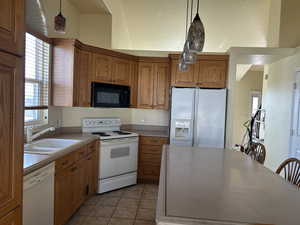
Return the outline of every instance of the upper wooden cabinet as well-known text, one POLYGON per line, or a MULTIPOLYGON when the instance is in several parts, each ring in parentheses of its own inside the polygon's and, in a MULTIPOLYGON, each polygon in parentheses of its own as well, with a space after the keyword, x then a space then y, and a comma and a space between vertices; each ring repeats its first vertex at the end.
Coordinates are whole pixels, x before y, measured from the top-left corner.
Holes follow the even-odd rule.
POLYGON ((209 88, 225 88, 226 86, 227 63, 227 61, 221 60, 220 60, 200 60, 202 61, 198 61, 197 66, 198 64, 197 78, 198 78, 197 82, 197 86, 209 88))
POLYGON ((93 69, 94 69, 92 77, 92 81, 96 82, 105 83, 112 83, 112 57, 100 54, 94 54, 93 57, 93 69))
MULTIPOLYGON (((139 62, 138 86, 138 108, 153 109, 168 109, 169 95, 169 64, 166 62, 139 62)), ((162 59, 162 61, 167 61, 167 59, 165 60, 162 59)))
POLYGON ((156 66, 156 73, 154 77, 154 108, 157 109, 168 109, 169 105, 169 82, 170 84, 169 75, 169 64, 167 63, 157 63, 156 66))
POLYGON ((195 66, 193 65, 189 65, 188 67, 188 71, 184 72, 179 71, 178 65, 179 61, 178 59, 175 59, 171 61, 171 84, 172 86, 183 87, 193 87, 196 85, 195 72, 195 66))
POLYGON ((88 51, 82 49, 80 45, 76 46, 75 40, 59 39, 54 39, 53 58, 53 67, 52 90, 53 90, 52 97, 52 101, 53 105, 58 106, 76 106, 81 107, 90 106, 90 94, 91 90, 90 83, 90 78, 92 63, 92 54, 88 51))
POLYGON ((0 49, 8 52, 13 54, 20 55, 20 56, 24 55, 24 24, 25 20, 24 15, 24 0, 1 0, 0 3, 0 49))
POLYGON ((131 66, 130 62, 131 61, 122 59, 115 58, 111 61, 113 62, 112 71, 112 79, 113 83, 117 84, 122 85, 130 86, 131 66))
POLYGON ((137 103, 137 57, 104 49, 94 47, 86 45, 74 39, 54 39, 53 58, 52 101, 53 105, 58 106, 91 107, 91 82, 108 83, 130 86, 131 88, 131 107, 136 107, 137 103))
POLYGON ((138 84, 138 107, 141 108, 153 108, 154 86, 154 80, 155 74, 154 69, 155 71, 154 64, 152 63, 140 63, 139 65, 138 84))
POLYGON ((87 107, 89 107, 91 103, 91 84, 90 79, 92 55, 89 51, 82 50, 75 48, 75 56, 74 73, 74 77, 73 104, 74 106, 87 107))
POLYGON ((24 96, 23 92, 24 88, 23 67, 23 59, 9 54, 3 53, 0 51, 0 112, 0 144, 1 148, 0 153, 0 218, 21 204, 21 199, 23 176, 23 132, 24 128, 23 113, 23 100, 24 96))
POLYGON ((179 56, 177 55, 171 55, 171 63, 172 67, 171 72, 171 85, 178 87, 191 87, 214 88, 226 88, 227 74, 228 55, 199 55, 196 63, 188 66, 188 72, 180 72, 178 68, 179 56))

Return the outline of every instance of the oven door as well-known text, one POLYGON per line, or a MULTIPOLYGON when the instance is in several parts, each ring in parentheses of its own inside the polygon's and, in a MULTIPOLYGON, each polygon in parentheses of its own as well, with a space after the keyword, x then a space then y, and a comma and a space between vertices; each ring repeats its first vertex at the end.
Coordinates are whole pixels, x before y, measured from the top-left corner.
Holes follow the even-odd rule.
POLYGON ((100 158, 100 179, 104 179, 108 178, 137 171, 138 147, 138 137, 128 138, 115 139, 105 140, 101 141, 100 158))
POLYGON ((92 107, 111 107, 126 108, 130 107, 130 87, 126 86, 109 84, 93 82, 92 85, 92 107))

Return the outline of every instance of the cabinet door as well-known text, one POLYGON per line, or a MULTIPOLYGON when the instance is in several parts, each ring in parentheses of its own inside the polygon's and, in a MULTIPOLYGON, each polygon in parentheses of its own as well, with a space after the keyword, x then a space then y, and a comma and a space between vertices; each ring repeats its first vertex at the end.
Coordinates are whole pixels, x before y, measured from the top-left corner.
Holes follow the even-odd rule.
POLYGON ((85 162, 87 162, 83 159, 75 163, 71 170, 73 192, 72 197, 72 203, 73 207, 72 214, 79 208, 86 198, 87 194, 87 177, 85 173, 85 162))
POLYGON ((22 223, 22 219, 20 207, 18 207, 7 215, 1 218, 0 219, 0 225, 21 225, 22 223))
POLYGON ((155 67, 156 69, 156 73, 154 79, 154 108, 157 109, 163 109, 167 110, 168 109, 169 97, 169 65, 166 63, 157 63, 155 67))
POLYGON ((140 63, 139 66, 138 85, 138 108, 151 108, 153 107, 153 103, 154 83, 154 65, 151 63, 140 63))
POLYGON ((0 132, 0 144, 1 148, 0 153, 0 218, 16 207, 21 204, 21 199, 23 176, 23 143, 24 141, 23 136, 24 125, 23 117, 24 119, 23 92, 24 80, 22 71, 23 67, 23 62, 21 58, 13 56, 12 55, 0 52, 0 132))
POLYGON ((186 72, 180 72, 178 66, 178 60, 172 60, 171 65, 171 84, 172 86, 183 87, 195 87, 196 85, 196 81, 194 72, 195 68, 195 66, 193 65, 189 65, 188 67, 188 71, 186 72))
POLYGON ((54 208, 55 212, 55 225, 62 225, 66 224, 66 223, 72 214, 73 212, 73 175, 72 177, 73 172, 73 168, 71 167, 72 168, 67 168, 61 171, 55 175, 55 204, 54 208))
POLYGON ((112 83, 112 61, 111 57, 103 55, 98 54, 94 54, 93 56, 94 60, 94 64, 93 69, 94 69, 93 74, 93 78, 92 80, 96 82, 111 83, 112 83))
POLYGON ((0 3, 0 49, 7 51, 14 54, 20 55, 24 55, 24 22, 25 20, 24 15, 24 11, 25 7, 24 4, 24 0, 1 0, 0 3))
POLYGON ((129 61, 115 58, 114 57, 113 62, 112 77, 113 83, 121 85, 124 85, 129 86, 130 84, 130 63, 129 61))
POLYGON ((197 78, 198 76, 198 81, 197 85, 201 87, 210 88, 225 88, 226 86, 227 63, 228 62, 221 60, 217 61, 209 60, 200 60, 202 61, 198 61, 197 66, 198 64, 198 71, 197 78))
POLYGON ((89 197, 93 195, 97 192, 98 174, 98 163, 99 163, 97 155, 97 149, 87 156, 85 164, 85 174, 87 178, 86 194, 88 198, 89 197))
POLYGON ((74 87, 73 92, 74 98, 73 96, 74 101, 73 105, 75 106, 82 107, 89 107, 91 104, 91 85, 90 78, 91 58, 92 56, 90 52, 82 50, 76 48, 75 50, 74 77, 74 87))
POLYGON ((130 85, 130 102, 131 108, 135 108, 137 107, 138 89, 138 64, 136 62, 132 62, 131 65, 130 85))

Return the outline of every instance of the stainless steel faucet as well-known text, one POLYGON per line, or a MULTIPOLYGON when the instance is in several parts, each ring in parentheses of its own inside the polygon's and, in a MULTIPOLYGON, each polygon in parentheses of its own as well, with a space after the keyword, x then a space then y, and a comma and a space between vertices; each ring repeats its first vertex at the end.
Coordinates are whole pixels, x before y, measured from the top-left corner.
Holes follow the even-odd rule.
POLYGON ((27 128, 26 131, 26 139, 27 143, 31 143, 33 140, 46 133, 50 131, 55 131, 55 127, 51 127, 47 128, 39 132, 38 132, 33 135, 32 128, 27 128))

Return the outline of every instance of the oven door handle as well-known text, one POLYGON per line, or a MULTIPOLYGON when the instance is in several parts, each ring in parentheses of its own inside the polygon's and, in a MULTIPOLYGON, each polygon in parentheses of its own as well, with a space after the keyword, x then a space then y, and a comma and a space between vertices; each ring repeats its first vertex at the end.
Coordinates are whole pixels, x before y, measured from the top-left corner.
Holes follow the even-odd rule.
POLYGON ((115 145, 124 144, 138 143, 138 137, 134 138, 127 138, 115 139, 103 140, 101 141, 101 145, 104 146, 115 144, 115 145))

